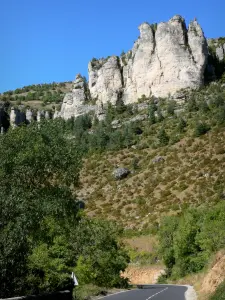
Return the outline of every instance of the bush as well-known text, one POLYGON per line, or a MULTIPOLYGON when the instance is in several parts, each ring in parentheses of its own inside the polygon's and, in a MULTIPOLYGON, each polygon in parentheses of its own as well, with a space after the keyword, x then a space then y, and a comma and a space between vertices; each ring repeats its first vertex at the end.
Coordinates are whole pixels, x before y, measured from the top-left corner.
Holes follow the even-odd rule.
POLYGON ((89 299, 94 296, 98 296, 101 295, 103 296, 107 294, 107 290, 101 287, 96 286, 92 284, 87 284, 89 285, 80 285, 75 288, 73 294, 73 298, 77 300, 85 300, 89 299))
POLYGON ((160 146, 163 146, 168 145, 169 141, 169 137, 166 132, 164 128, 161 128, 161 129, 158 134, 157 136, 160 146))
POLYGON ((195 127, 194 134, 194 136, 198 137, 205 134, 210 130, 210 126, 207 124, 203 122, 198 122, 195 127))
POLYGON ((210 296, 209 300, 225 300, 225 281, 223 281, 218 287, 211 297, 210 296))
POLYGON ((175 110, 176 102, 172 100, 170 100, 167 107, 167 114, 171 116, 174 116, 175 110))
POLYGON ((163 220, 159 229, 160 253, 167 268, 168 277, 172 275, 173 278, 178 278, 194 272, 195 273, 201 270, 206 264, 211 254, 217 251, 225 246, 225 203, 220 203, 210 209, 194 209, 186 211, 180 216, 167 217, 163 220))

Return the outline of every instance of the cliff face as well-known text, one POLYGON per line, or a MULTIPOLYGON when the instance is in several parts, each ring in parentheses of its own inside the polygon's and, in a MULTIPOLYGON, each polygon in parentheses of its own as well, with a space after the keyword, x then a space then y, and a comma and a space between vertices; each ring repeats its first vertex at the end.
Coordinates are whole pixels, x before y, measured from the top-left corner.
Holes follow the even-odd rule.
MULTIPOLYGON (((157 97, 166 97, 170 94, 172 95, 182 88, 196 88, 204 84, 204 73, 207 62, 208 50, 207 43, 200 25, 195 21, 191 22, 187 29, 184 19, 180 16, 175 16, 167 22, 163 22, 153 26, 146 23, 139 26, 140 36, 134 44, 133 49, 120 57, 113 56, 106 59, 94 59, 88 64, 89 82, 88 86, 90 99, 95 100, 98 106, 103 105, 109 102, 116 104, 117 100, 122 99, 125 104, 137 102, 142 95, 149 96, 153 95, 157 97)), ((83 91, 78 92, 73 90, 71 94, 66 95, 62 108, 62 116, 66 118, 78 115, 77 107, 84 104, 85 96, 83 91)))
POLYGON ((216 39, 209 39, 207 40, 208 44, 211 48, 212 52, 214 52, 216 55, 219 61, 221 61, 225 60, 225 38, 220 38, 216 39))
POLYGON ((65 119, 68 119, 74 116, 76 117, 83 114, 87 113, 92 110, 95 109, 91 106, 86 104, 88 97, 88 90, 87 85, 84 78, 79 74, 78 74, 73 84, 73 88, 71 92, 66 94, 63 101, 60 114, 54 116, 54 118, 56 117, 60 117, 60 116, 65 119))
POLYGON ((200 25, 194 20, 187 29, 183 18, 179 16, 175 16, 167 22, 158 24, 155 28, 147 23, 143 23, 139 28, 140 32, 140 36, 135 43, 131 52, 119 63, 116 57, 112 57, 104 63, 99 62, 98 67, 93 70, 92 63, 89 64, 89 86, 92 98, 96 98, 104 103, 108 101, 114 103, 123 90, 122 97, 125 103, 134 103, 142 95, 150 96, 151 94, 156 96, 165 97, 176 92, 178 89, 189 87, 193 88, 201 86, 204 81, 203 76, 207 59, 207 43, 200 25))
POLYGON ((107 59, 95 60, 90 62, 88 66, 89 78, 89 87, 90 93, 92 98, 97 100, 99 104, 100 103, 106 104, 109 100, 113 105, 115 105, 122 92, 123 84, 122 71, 118 57, 112 56, 107 59))

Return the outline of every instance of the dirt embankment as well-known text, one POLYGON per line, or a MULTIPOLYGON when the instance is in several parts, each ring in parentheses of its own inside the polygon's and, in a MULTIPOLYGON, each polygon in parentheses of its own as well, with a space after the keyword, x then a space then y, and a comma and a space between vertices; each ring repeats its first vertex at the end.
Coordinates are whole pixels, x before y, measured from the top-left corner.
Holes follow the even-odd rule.
POLYGON ((164 273, 164 269, 160 266, 134 266, 130 265, 122 275, 124 277, 129 278, 131 284, 153 284, 157 283, 157 280, 159 276, 163 273, 164 273))
POLYGON ((207 273, 202 283, 202 287, 199 292, 203 295, 207 295, 213 293, 222 281, 225 280, 225 250, 217 253, 215 260, 212 267, 207 273))

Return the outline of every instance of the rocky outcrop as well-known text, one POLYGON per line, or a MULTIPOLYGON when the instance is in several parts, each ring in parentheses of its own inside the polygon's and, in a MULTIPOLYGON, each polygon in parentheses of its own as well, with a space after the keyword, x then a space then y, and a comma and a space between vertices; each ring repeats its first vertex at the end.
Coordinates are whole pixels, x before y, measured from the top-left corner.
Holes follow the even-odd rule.
POLYGON ((27 109, 26 112, 26 119, 28 124, 30 124, 34 118, 33 113, 34 112, 30 109, 27 109))
POLYGON ((130 173, 130 171, 126 168, 119 168, 121 167, 117 168, 113 171, 113 175, 116 180, 120 180, 127 177, 130 173))
POLYGON ((215 53, 219 61, 223 61, 225 58, 225 38, 218 38, 216 39, 209 39, 207 40, 208 44, 211 49, 210 50, 215 53))
POLYGON ((0 131, 2 132, 6 132, 10 125, 13 129, 14 128, 23 124, 29 125, 32 121, 37 121, 38 123, 42 121, 43 120, 48 120, 53 118, 51 111, 43 111, 45 110, 34 112, 32 109, 28 108, 26 110, 24 106, 14 108, 16 107, 11 107, 11 109, 9 114, 9 116, 5 110, 3 110, 0 102, 0 131))
POLYGON ((124 84, 125 86, 123 99, 125 103, 129 103, 136 102, 142 95, 149 96, 153 95, 157 97, 166 97, 170 94, 172 95, 178 90, 189 87, 194 88, 201 86, 204 82, 203 76, 207 59, 207 44, 203 33, 197 21, 192 22, 187 29, 183 18, 179 16, 175 16, 166 23, 160 23, 154 28, 146 22, 139 27, 140 31, 140 37, 134 45, 132 52, 132 58, 129 59, 127 64, 124 68, 124 84))
POLYGON ((166 97, 170 94, 174 94, 178 90, 189 87, 194 88, 201 86, 204 82, 204 72, 207 60, 207 44, 202 29, 196 20, 190 23, 187 30, 183 17, 175 16, 167 22, 160 23, 154 26, 147 23, 141 24, 139 28, 140 32, 140 36, 134 45, 132 50, 122 56, 119 62, 117 57, 113 56, 107 59, 96 60, 89 62, 89 87, 92 98, 96 98, 98 102, 107 103, 108 100, 114 105, 119 98, 122 98, 126 104, 135 102, 143 95, 148 97, 152 95, 159 97, 166 97))
POLYGON ((95 110, 95 106, 90 105, 89 106, 87 102, 88 98, 88 91, 86 82, 84 78, 79 74, 78 74, 73 84, 73 88, 71 92, 65 95, 61 109, 60 116, 65 119, 68 119, 72 117, 76 117, 83 114, 87 113, 90 111, 95 110))
POLYGON ((88 66, 89 78, 89 86, 90 94, 92 99, 96 99, 97 104, 99 105, 102 103, 103 105, 110 101, 114 106, 121 97, 123 86, 123 80, 121 70, 120 61, 117 56, 113 56, 106 59, 96 60, 95 59, 90 62, 88 66))
POLYGON ((206 67, 208 52, 207 43, 202 30, 200 26, 196 20, 190 23, 187 29, 184 19, 180 16, 176 15, 168 21, 153 25, 146 23, 141 24, 139 28, 140 32, 140 36, 134 44, 132 50, 122 54, 120 58, 116 56, 112 56, 105 59, 92 59, 88 66, 89 78, 88 87, 82 76, 78 75, 74 83, 73 90, 65 96, 61 111, 61 116, 66 119, 71 117, 80 115, 89 111, 90 107, 86 105, 88 101, 95 101, 98 107, 106 106, 108 102, 114 105, 121 99, 126 104, 138 102, 138 98, 154 96, 161 97, 174 96, 179 89, 193 88, 197 88, 204 84, 204 72, 206 67))
POLYGON ((11 108, 10 117, 10 124, 13 128, 17 126, 22 123, 25 123, 26 121, 26 115, 24 111, 22 109, 21 111, 18 109, 13 107, 11 108))

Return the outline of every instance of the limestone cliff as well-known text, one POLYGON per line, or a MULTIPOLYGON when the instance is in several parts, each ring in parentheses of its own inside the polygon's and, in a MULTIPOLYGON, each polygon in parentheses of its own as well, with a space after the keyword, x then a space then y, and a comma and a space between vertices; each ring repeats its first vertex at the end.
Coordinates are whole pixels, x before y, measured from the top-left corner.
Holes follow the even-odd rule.
POLYGON ((109 101, 114 105, 115 105, 122 92, 123 85, 122 83, 123 81, 121 71, 120 61, 117 56, 112 56, 107 59, 93 60, 89 63, 88 67, 89 77, 89 88, 92 98, 97 100, 97 103, 101 103, 105 104, 109 101))
POLYGON ((71 92, 66 94, 64 98, 62 106, 60 115, 56 116, 60 116, 65 119, 68 119, 74 116, 76 117, 80 115, 84 114, 94 109, 94 108, 86 103, 88 98, 88 94, 87 85, 84 78, 79 74, 78 74, 73 84, 73 88, 71 92))
POLYGON ((220 62, 221 61, 225 59, 225 38, 218 38, 216 39, 209 39, 207 40, 208 44, 212 51, 213 53, 214 51, 216 55, 220 62))
POLYGON ((204 84, 204 73, 207 62, 208 50, 207 43, 202 30, 196 20, 190 23, 188 29, 183 18, 177 15, 168 21, 153 25, 146 23, 141 24, 139 28, 140 32, 140 36, 130 51, 120 57, 112 56, 105 59, 94 59, 88 64, 89 80, 88 86, 85 87, 81 77, 75 79, 73 91, 66 95, 62 105, 61 116, 66 119, 81 114, 88 109, 85 103, 89 100, 95 101, 98 106, 104 106, 108 101, 115 105, 118 100, 123 100, 125 104, 137 102, 142 95, 149 96, 153 95, 157 97, 166 97, 174 94, 179 90, 183 88, 197 88, 204 84))

